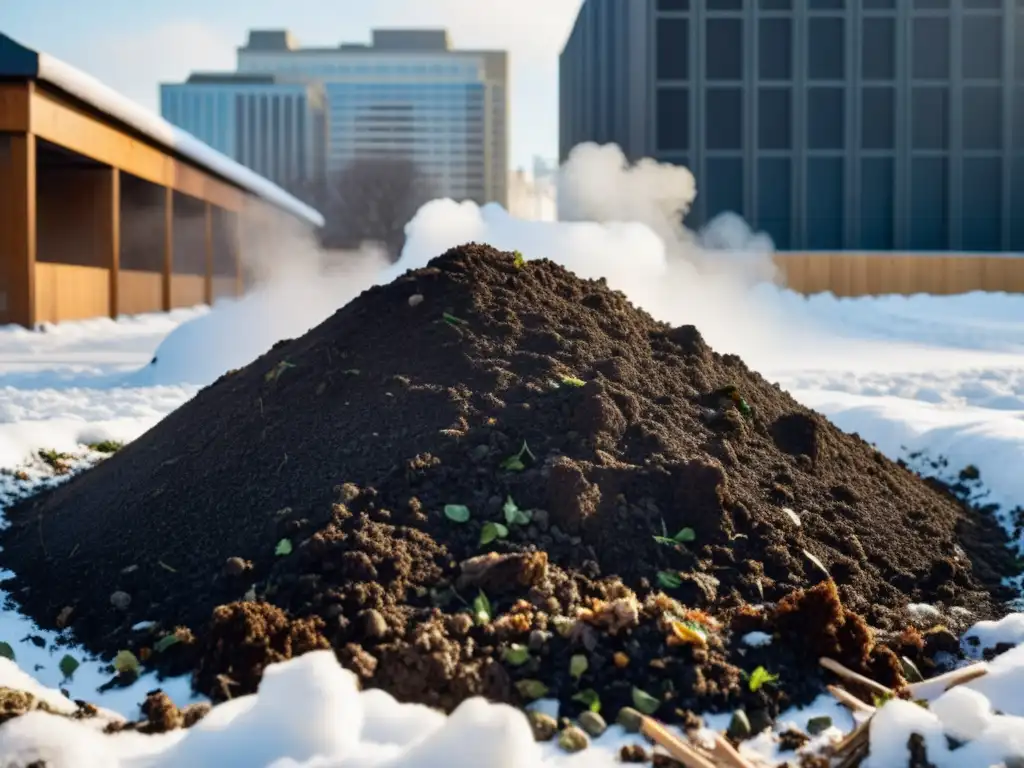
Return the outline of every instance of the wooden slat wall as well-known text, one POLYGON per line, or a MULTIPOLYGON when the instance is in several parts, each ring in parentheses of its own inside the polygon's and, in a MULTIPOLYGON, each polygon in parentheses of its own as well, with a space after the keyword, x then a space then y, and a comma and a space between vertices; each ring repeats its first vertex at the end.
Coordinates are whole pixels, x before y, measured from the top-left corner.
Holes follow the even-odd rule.
POLYGON ((37 322, 57 323, 105 316, 109 316, 110 294, 109 270, 105 268, 38 262, 35 266, 35 294, 37 322))
POLYGON ((795 291, 809 295, 829 291, 839 296, 925 293, 939 295, 960 294, 974 291, 1024 293, 1024 255, 917 254, 861 253, 850 252, 832 253, 802 253, 784 252, 775 254, 773 258, 784 278, 786 285, 795 291))

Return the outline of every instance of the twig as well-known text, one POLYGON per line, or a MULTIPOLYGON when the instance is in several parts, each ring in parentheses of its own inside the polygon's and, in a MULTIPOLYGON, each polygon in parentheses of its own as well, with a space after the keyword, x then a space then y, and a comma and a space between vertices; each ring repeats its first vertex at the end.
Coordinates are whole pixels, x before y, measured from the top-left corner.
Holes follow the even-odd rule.
POLYGON ((984 676, 988 673, 988 664, 984 662, 979 662, 974 664, 956 669, 921 682, 910 684, 908 688, 912 695, 917 695, 922 691, 929 690, 935 683, 945 683, 944 692, 952 688, 967 683, 984 676))
POLYGON ((875 707, 862 701, 845 690, 836 686, 830 685, 826 687, 829 693, 843 705, 854 712, 872 713, 876 711, 875 707))
POLYGON ((833 754, 842 759, 836 768, 852 768, 859 765, 868 752, 870 745, 870 729, 871 717, 859 725, 837 744, 833 754))
POLYGON ((740 754, 724 736, 716 731, 714 739, 714 748, 712 752, 713 756, 722 764, 731 768, 755 768, 754 764, 740 754))
POLYGON ((641 723, 641 733, 648 738, 668 751, 672 757, 679 761, 687 768, 720 768, 713 762, 670 732, 660 723, 648 717, 643 717, 641 723))
POLYGON ((831 671, 838 676, 847 680, 865 687, 884 697, 891 697, 895 696, 895 692, 891 689, 846 667, 832 659, 823 657, 819 661, 821 666, 831 671))

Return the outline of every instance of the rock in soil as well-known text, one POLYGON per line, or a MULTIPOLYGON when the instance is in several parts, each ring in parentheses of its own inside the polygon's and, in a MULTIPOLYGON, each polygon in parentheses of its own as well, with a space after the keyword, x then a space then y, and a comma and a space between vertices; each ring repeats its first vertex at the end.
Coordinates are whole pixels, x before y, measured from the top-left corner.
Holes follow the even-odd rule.
POLYGON ((600 737, 607 729, 607 724, 602 716, 594 711, 585 711, 579 715, 578 719, 579 725, 588 735, 594 738, 600 737))
POLYGON ((196 641, 146 656, 147 667, 193 669, 193 685, 216 701, 254 691, 268 663, 329 646, 365 685, 448 711, 475 694, 523 705, 531 693, 559 698, 566 716, 578 716, 596 696, 607 713, 644 700, 663 719, 680 723, 700 711, 746 711, 768 724, 784 705, 808 700, 821 689, 816 653, 828 648, 861 673, 899 681, 900 659, 878 642, 877 628, 895 635, 906 626, 908 602, 965 607, 978 619, 1000 616, 1000 580, 1014 565, 996 521, 887 459, 858 437, 846 434, 732 357, 712 352, 696 328, 659 324, 601 281, 585 281, 547 260, 519 264, 512 254, 467 244, 362 295, 299 339, 281 342, 244 369, 223 377, 118 453, 65 484, 7 511, 11 525, 0 533, 0 565, 17 574, 7 588, 39 626, 51 629, 62 612, 75 638, 96 653, 141 652, 146 640, 130 630, 139 620, 155 621, 158 633, 190 629, 196 641), (787 640, 739 654, 739 627, 778 634, 787 640), (751 692, 743 675, 760 665, 779 678, 751 692), (584 654, 589 664, 579 680, 569 674, 571 657, 584 654), (783 508, 797 510, 802 524, 795 527, 783 508))
POLYGON ((554 738, 558 730, 558 724, 556 719, 551 716, 541 712, 531 711, 527 715, 535 740, 539 742, 547 742, 554 738))
POLYGON ((574 726, 568 726, 559 733, 558 740, 559 747, 566 752, 573 753, 581 751, 588 747, 589 741, 587 735, 581 728, 574 726))

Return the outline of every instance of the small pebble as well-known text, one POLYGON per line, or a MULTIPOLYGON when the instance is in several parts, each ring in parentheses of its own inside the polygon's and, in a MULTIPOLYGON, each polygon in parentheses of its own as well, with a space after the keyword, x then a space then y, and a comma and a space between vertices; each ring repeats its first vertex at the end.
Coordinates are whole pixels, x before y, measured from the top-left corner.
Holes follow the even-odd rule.
POLYGON ((639 733, 643 717, 643 715, 636 709, 629 707, 624 707, 619 710, 616 721, 618 725, 622 727, 629 733, 639 733))
POLYGON ((408 297, 408 303, 410 307, 415 307, 422 303, 424 299, 424 295, 416 293, 408 297))
POLYGON ((650 758, 645 748, 640 745, 632 744, 634 745, 624 745, 620 750, 620 761, 624 763, 647 763, 650 758))
POLYGON ((736 710, 733 714, 727 730, 727 736, 734 741, 738 742, 745 740, 751 736, 751 725, 746 713, 742 710, 736 710))
POLYGON ((586 734, 581 728, 574 726, 569 726, 560 732, 558 738, 558 744, 560 748, 569 753, 575 753, 583 750, 587 748, 589 744, 589 740, 586 734))
POLYGON ((591 737, 596 738, 600 737, 607 729, 607 724, 601 715, 592 711, 584 711, 578 718, 579 726, 591 737))
POLYGON ((832 718, 828 716, 819 716, 811 718, 808 722, 807 730, 812 736, 816 736, 820 734, 831 727, 833 724, 832 718))
POLYGON ((371 609, 365 612, 364 617, 364 631, 367 638, 374 639, 379 639, 385 637, 388 631, 388 625, 382 614, 378 611, 371 609))
POLYGON ((115 591, 110 596, 110 603, 117 609, 123 611, 127 610, 131 603, 131 597, 128 593, 121 591, 115 591))
POLYGON ((773 720, 767 710, 763 709, 758 709, 747 713, 751 731, 751 735, 756 735, 773 726, 773 720))
POLYGON ((242 557, 229 557, 225 564, 225 572, 230 576, 238 576, 246 572, 250 566, 242 557))
POLYGON ((556 719, 542 712, 530 711, 527 715, 534 737, 535 741, 542 742, 546 742, 553 739, 558 730, 558 725, 556 719))

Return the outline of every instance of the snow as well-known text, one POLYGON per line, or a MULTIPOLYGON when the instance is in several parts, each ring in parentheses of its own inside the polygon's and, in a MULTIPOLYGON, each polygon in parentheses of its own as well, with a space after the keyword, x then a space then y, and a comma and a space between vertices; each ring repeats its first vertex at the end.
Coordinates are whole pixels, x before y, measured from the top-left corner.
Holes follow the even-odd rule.
POLYGON ((316 227, 325 225, 322 215, 265 178, 213 149, 199 140, 122 95, 93 77, 46 53, 38 52, 37 78, 51 84, 91 105, 100 111, 130 126, 156 142, 182 155, 296 217, 316 227))
MULTIPOLYGON (((981 470, 976 499, 998 505, 1007 532, 1017 538, 1010 512, 1024 497, 1024 296, 982 294, 842 299, 826 295, 805 298, 761 281, 771 272, 761 239, 728 219, 697 238, 676 238, 635 199, 594 212, 586 195, 571 200, 582 223, 520 222, 495 208, 434 200, 407 226, 408 244, 398 265, 349 270, 341 277, 300 270, 235 303, 172 315, 66 324, 41 333, 0 328, 0 466, 25 474, 0 476, 0 500, 11 498, 33 484, 59 482, 33 450, 66 450, 71 471, 99 458, 85 444, 103 439, 131 440, 229 369, 245 365, 280 339, 300 335, 364 289, 470 239, 559 261, 586 277, 602 277, 663 320, 695 323, 715 350, 733 353, 846 430, 855 431, 891 458, 912 459, 920 470, 948 476, 971 464, 981 470), (630 210, 634 224, 607 220, 615 210, 630 210), (701 259, 714 265, 711 277, 694 268, 701 259), (948 457, 948 466, 931 467, 927 458, 948 457)), ((48 765, 123 767, 232 765, 289 768, 397 766, 599 766, 616 764, 618 747, 641 740, 614 725, 584 753, 571 757, 532 741, 524 716, 506 707, 470 700, 449 717, 396 702, 381 691, 357 692, 353 678, 327 653, 314 653, 269 669, 259 694, 222 704, 191 731, 152 737, 129 732, 102 738, 90 721, 65 721, 40 711, 0 725, 0 768, 44 758, 48 765)), ((872 721, 870 766, 905 766, 910 732, 921 734, 935 766, 991 766, 1024 749, 1024 619, 1024 613, 969 628, 962 646, 974 659, 1003 642, 1017 648, 985 663, 986 675, 944 693, 944 682, 921 688, 931 708, 904 701, 887 702, 872 721), (953 750, 946 737, 971 740, 953 750)), ((31 686, 25 672, 40 683, 134 719, 146 692, 160 686, 181 706, 189 701, 188 680, 141 679, 131 689, 96 692, 110 673, 59 634, 40 631, 13 610, 0 611, 0 638, 14 649, 17 665, 0 660, 0 685, 31 686), (67 653, 83 664, 65 681, 58 664, 67 653)), ((810 708, 784 713, 775 732, 825 714, 834 725, 813 740, 811 749, 852 730, 856 719, 824 694, 810 708)), ((589 187, 640 197, 645 187, 607 178, 612 162, 599 175, 585 175, 589 187)), ((743 744, 742 753, 776 763, 783 759, 771 732, 743 744)), ((916 605, 911 610, 924 625, 942 618, 934 606, 916 605)), ((729 715, 706 717, 709 728, 725 729, 729 715)), ((780 509, 780 520, 797 525, 800 512, 780 509)), ((744 638, 751 647, 772 641, 755 633, 744 638)), ((557 716, 557 704, 543 701, 539 706, 557 716)))

